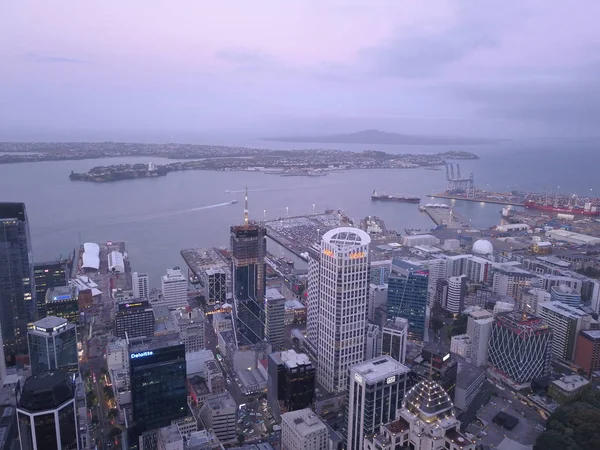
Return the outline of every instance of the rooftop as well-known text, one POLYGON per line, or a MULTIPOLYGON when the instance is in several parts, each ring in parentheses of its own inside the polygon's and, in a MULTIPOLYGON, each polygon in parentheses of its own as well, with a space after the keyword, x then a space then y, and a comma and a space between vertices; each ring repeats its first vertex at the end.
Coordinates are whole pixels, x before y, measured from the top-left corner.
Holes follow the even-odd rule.
POLYGON ((563 303, 558 301, 545 301, 538 304, 539 311, 544 309, 548 310, 569 318, 574 319, 579 319, 587 315, 587 314, 580 310, 576 308, 563 303))
POLYGON ((307 355, 302 353, 297 353, 295 350, 291 349, 286 351, 281 352, 280 358, 283 363, 289 368, 294 368, 300 365, 310 365, 311 362, 307 355))
POLYGON ((223 409, 229 408, 233 408, 237 411, 237 405, 235 401, 229 392, 225 390, 225 392, 213 395, 207 398, 206 402, 213 411, 223 409))
POLYGON ((564 376, 558 380, 554 380, 550 383, 554 384, 562 390, 567 392, 576 391, 585 386, 589 384, 590 382, 584 378, 578 375, 571 375, 567 376, 564 376))
POLYGON ((459 370, 457 375, 456 386, 458 388, 467 389, 473 385, 484 374, 483 370, 476 366, 472 364, 465 362, 459 362, 459 370))
POLYGON ((32 412, 55 408, 74 397, 74 384, 71 376, 64 372, 57 370, 53 370, 29 377, 25 381, 18 403, 19 407, 32 412))
POLYGON ((302 435, 306 435, 321 429, 326 431, 326 426, 309 408, 290 412, 282 414, 282 422, 288 423, 295 428, 298 433, 302 435))
POLYGON ((561 285, 552 286, 551 291, 553 291, 561 295, 570 295, 579 296, 580 294, 577 290, 564 284, 559 284, 561 285))
POLYGON ((586 331, 582 331, 580 334, 584 335, 593 340, 600 340, 600 330, 584 330, 586 331))
POLYGON ((68 324, 68 320, 63 318, 52 316, 48 316, 35 322, 32 327, 32 330, 37 331, 41 331, 47 333, 58 331, 63 328, 67 328, 68 324))
POLYGON ((382 356, 380 357, 371 359, 350 368, 351 372, 357 374, 368 383, 374 383, 388 378, 397 374, 404 374, 410 372, 410 369, 389 356, 382 356))
POLYGON ((266 291, 265 297, 267 301, 284 300, 285 300, 285 298, 277 288, 267 288, 266 291))
POLYGON ((397 318, 387 320, 383 327, 385 329, 397 330, 399 331, 403 330, 408 327, 408 320, 404 318, 396 317, 397 318))

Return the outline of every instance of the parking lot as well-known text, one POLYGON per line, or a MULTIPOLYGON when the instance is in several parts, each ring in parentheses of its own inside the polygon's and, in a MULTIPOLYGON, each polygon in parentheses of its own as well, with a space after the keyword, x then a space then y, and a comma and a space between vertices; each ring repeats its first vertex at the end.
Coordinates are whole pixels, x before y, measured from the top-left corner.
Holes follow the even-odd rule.
POLYGON ((479 411, 477 415, 478 420, 473 421, 473 423, 467 427, 467 431, 473 434, 477 437, 480 444, 489 445, 496 448, 504 438, 507 437, 522 444, 529 445, 534 444, 537 437, 541 432, 539 425, 544 425, 543 420, 534 412, 524 405, 517 401, 503 396, 494 396, 487 405, 483 406, 479 411), (518 419, 519 423, 510 431, 501 426, 494 423, 493 418, 502 411, 518 419))
POLYGON ((247 441, 261 438, 267 435, 269 431, 275 423, 267 405, 266 399, 264 400, 255 400, 240 406, 238 413, 237 428, 238 426, 238 433, 243 433, 245 436, 247 441))

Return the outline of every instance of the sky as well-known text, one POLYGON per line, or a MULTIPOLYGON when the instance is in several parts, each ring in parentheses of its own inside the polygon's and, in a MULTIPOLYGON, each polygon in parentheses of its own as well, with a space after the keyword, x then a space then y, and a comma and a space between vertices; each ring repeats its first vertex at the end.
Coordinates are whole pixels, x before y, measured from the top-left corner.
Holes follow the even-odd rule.
POLYGON ((600 112, 600 33, 597 28, 600 6, 597 0, 554 1, 542 0, 285 0, 225 1, 183 0, 4 0, 0 6, 0 137, 18 133, 85 130, 109 137, 111 130, 147 132, 247 133, 257 135, 305 134, 349 132, 372 128, 409 134, 486 136, 491 137, 598 137, 595 125, 600 112))

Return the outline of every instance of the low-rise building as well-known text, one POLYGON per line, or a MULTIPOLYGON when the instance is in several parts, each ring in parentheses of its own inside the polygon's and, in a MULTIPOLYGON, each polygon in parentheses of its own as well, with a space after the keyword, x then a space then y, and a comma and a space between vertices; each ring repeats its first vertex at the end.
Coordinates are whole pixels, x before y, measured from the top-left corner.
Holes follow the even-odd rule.
POLYGON ((560 379, 551 381, 548 390, 548 395, 561 404, 566 403, 577 399, 587 390, 591 387, 591 383, 584 378, 578 375, 572 375, 568 376, 564 376, 560 379))
POLYGON ((574 362, 585 371, 588 376, 591 376, 593 372, 600 370, 600 330, 588 330, 584 331, 581 331, 577 337, 574 362))
POLYGON ((225 392, 218 394, 209 396, 206 400, 201 408, 200 413, 203 422, 208 430, 212 430, 222 444, 229 444, 237 441, 236 424, 236 420, 237 404, 229 392, 225 392))

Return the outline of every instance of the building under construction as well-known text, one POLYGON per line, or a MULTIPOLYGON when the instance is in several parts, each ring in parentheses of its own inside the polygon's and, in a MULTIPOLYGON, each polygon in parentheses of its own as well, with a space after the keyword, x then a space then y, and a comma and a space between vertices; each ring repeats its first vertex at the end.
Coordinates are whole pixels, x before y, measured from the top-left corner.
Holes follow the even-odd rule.
POLYGON ((266 289, 266 265, 265 258, 267 251, 266 237, 267 232, 265 227, 257 223, 250 223, 248 212, 248 195, 245 191, 244 224, 239 226, 231 226, 230 231, 230 237, 232 264, 232 286, 237 318, 238 341, 246 340, 250 343, 256 343, 264 340, 265 334, 265 316, 264 301, 266 289))

